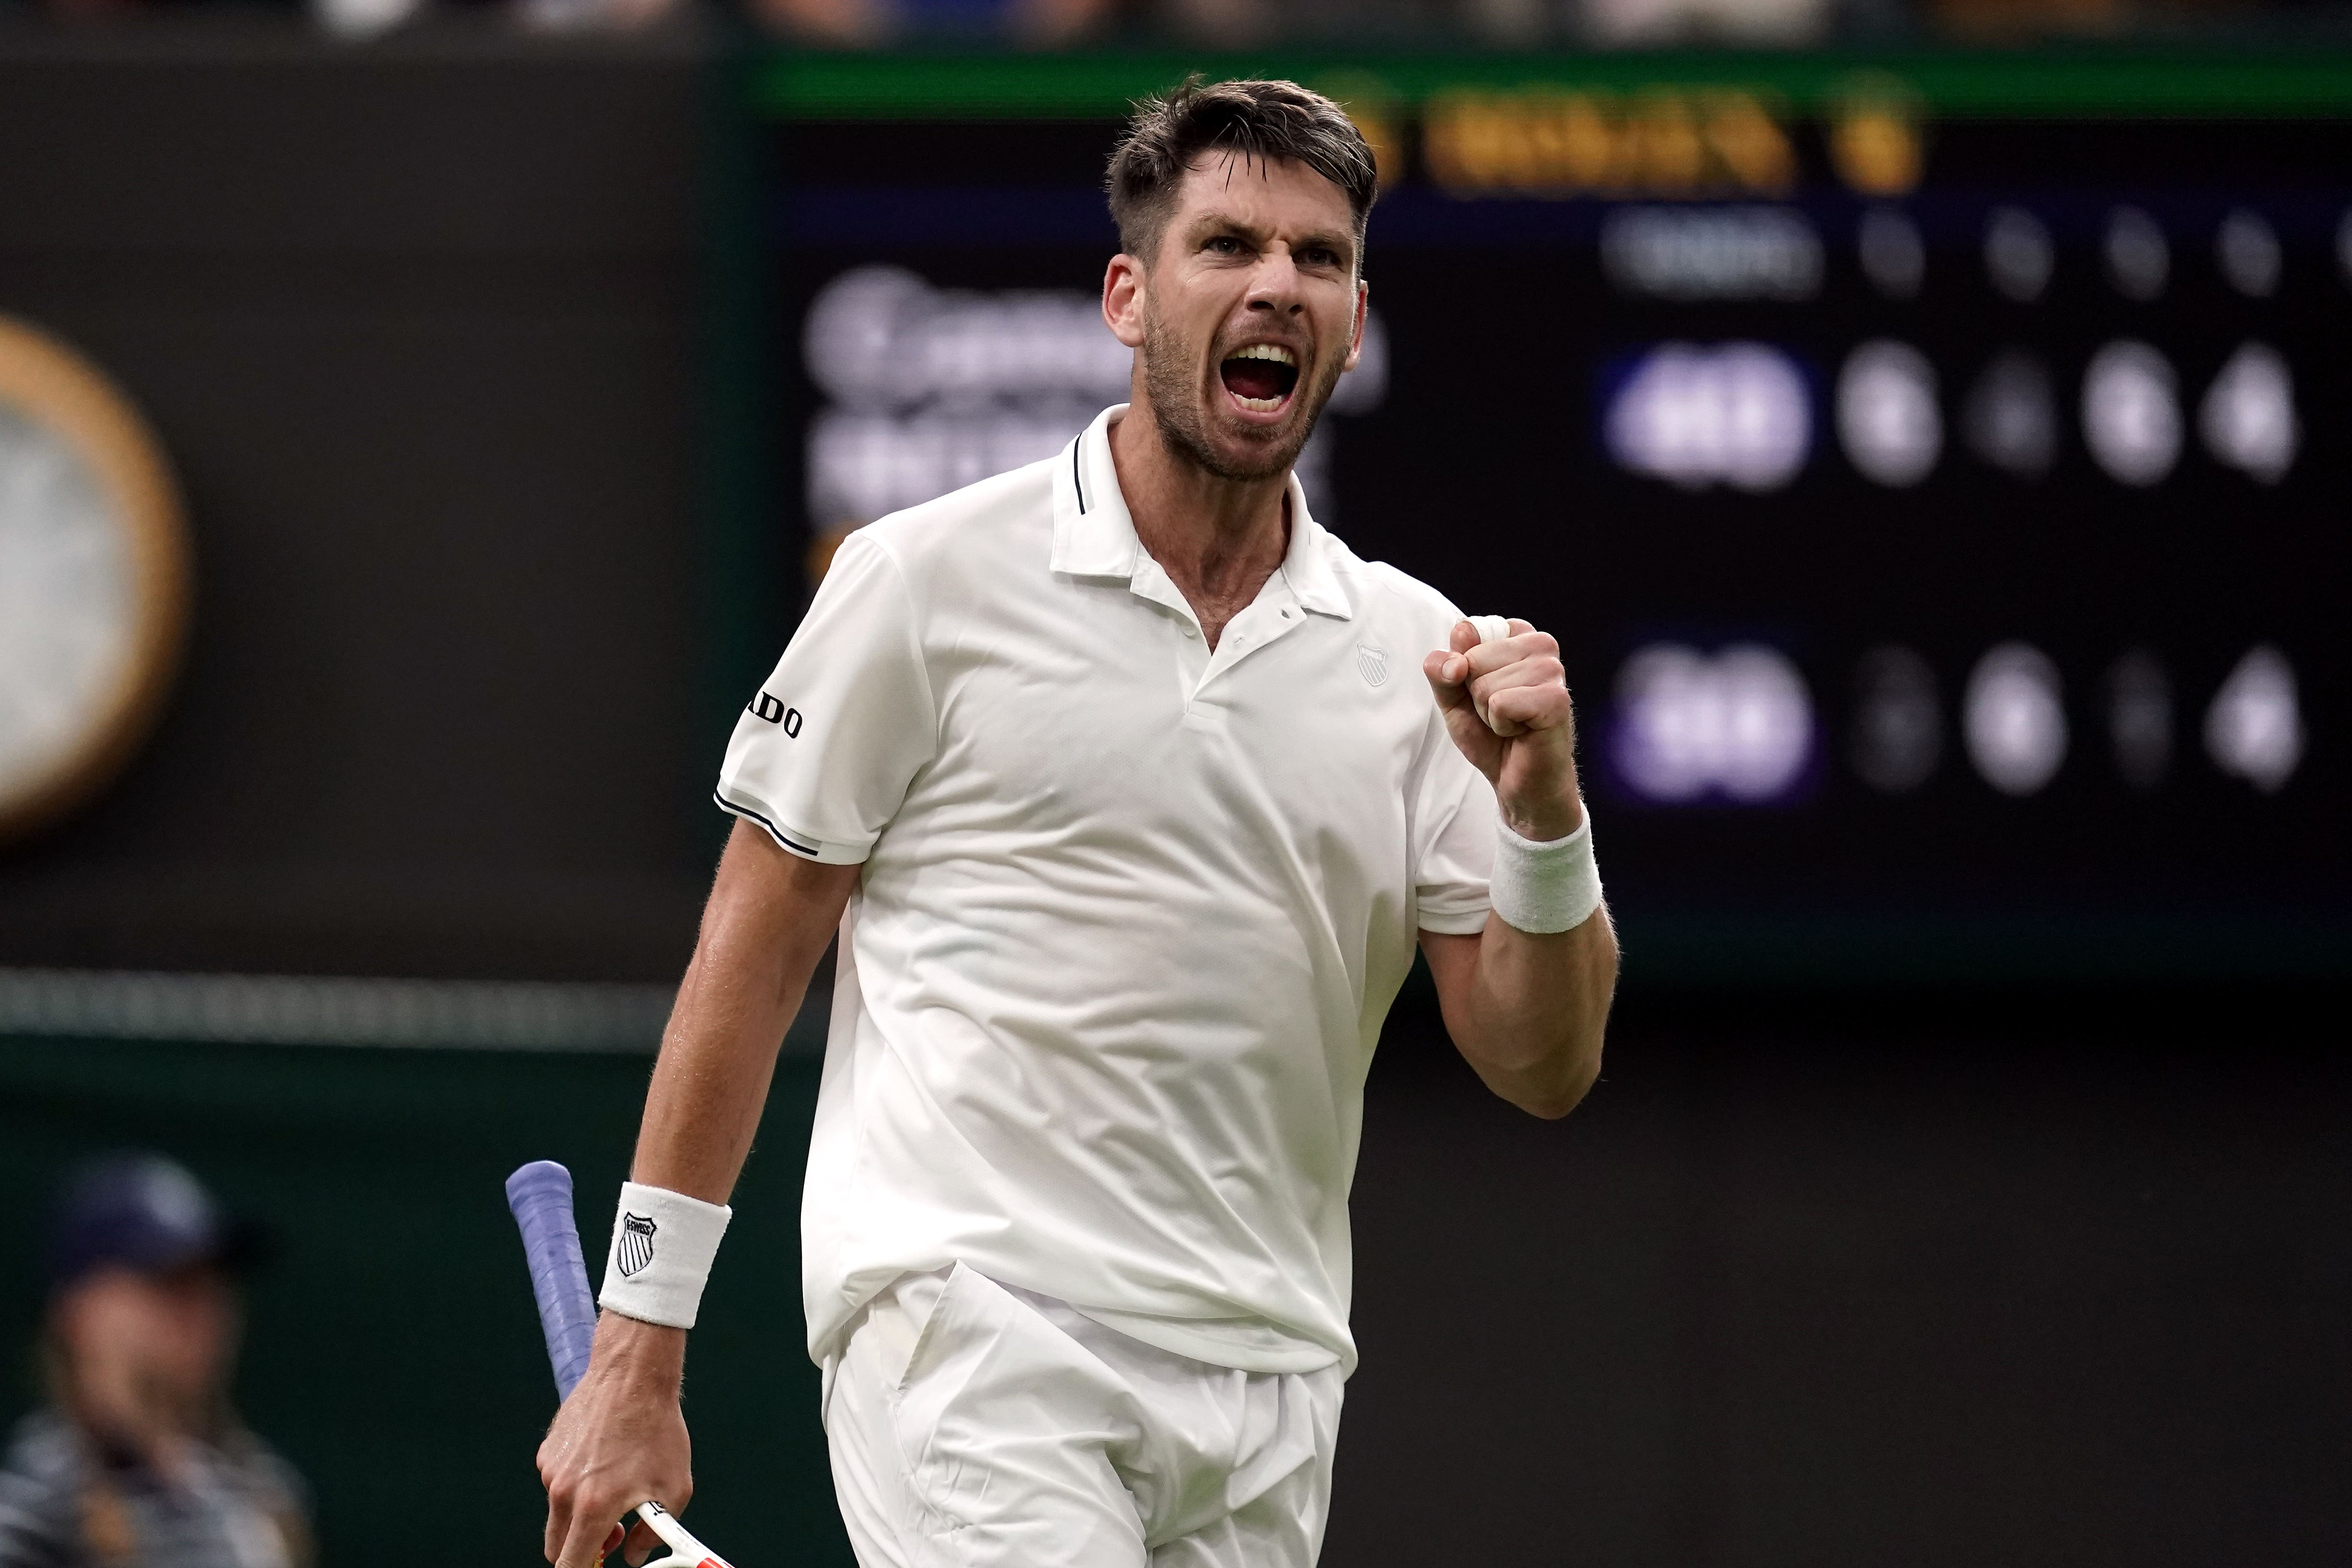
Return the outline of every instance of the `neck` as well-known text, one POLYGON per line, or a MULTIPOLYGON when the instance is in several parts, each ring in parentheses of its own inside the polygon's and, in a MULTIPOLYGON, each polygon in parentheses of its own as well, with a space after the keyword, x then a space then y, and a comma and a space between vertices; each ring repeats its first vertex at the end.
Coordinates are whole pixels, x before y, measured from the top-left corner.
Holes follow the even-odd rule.
POLYGON ((1283 560, 1288 542, 1287 472, 1259 479, 1231 479, 1213 473, 1168 446, 1149 406, 1139 395, 1111 432, 1110 447, 1122 492, 1140 542, 1192 603, 1206 629, 1212 621, 1218 626, 1249 603, 1283 560))

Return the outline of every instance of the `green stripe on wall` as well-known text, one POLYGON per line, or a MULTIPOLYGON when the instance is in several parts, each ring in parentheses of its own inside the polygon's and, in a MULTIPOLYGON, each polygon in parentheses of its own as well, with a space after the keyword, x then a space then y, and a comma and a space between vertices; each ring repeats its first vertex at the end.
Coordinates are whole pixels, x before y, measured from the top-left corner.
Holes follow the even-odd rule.
POLYGON ((1864 76, 1893 76, 1914 90, 1931 112, 1958 116, 2300 117, 2352 114, 2352 51, 2104 51, 1777 54, 1707 51, 1502 57, 1181 56, 1172 54, 1006 55, 849 55, 776 53, 753 72, 753 97, 760 112, 782 119, 1084 119, 1118 117, 1129 102, 1198 69, 1212 76, 1276 75, 1308 80, 1372 79, 1409 103, 1446 89, 1546 86, 1621 91, 1653 86, 1739 88, 1767 93, 1804 110, 1837 98, 1864 76))

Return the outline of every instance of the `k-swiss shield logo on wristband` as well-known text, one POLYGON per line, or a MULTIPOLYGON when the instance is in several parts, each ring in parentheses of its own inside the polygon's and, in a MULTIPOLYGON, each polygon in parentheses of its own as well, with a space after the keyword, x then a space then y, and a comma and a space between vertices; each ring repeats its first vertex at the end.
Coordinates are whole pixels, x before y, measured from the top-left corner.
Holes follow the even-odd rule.
POLYGON ((633 1277, 650 1265, 654 1255, 654 1238, 657 1226, 651 1217, 633 1213, 625 1213, 622 1222, 622 1232, 618 1239, 617 1262, 620 1272, 624 1278, 633 1277))

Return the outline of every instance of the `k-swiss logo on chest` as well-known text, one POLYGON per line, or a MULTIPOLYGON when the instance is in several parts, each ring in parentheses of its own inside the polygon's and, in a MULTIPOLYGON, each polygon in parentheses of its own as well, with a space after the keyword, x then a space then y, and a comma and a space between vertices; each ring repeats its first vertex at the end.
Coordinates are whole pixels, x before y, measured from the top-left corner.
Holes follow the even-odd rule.
POLYGON ((1384 685, 1389 677, 1388 653, 1383 649, 1360 644, 1356 650, 1358 666, 1366 682, 1374 689, 1384 685))
POLYGON ((654 1239, 657 1226, 650 1216, 625 1212, 617 1253, 618 1268, 624 1278, 632 1277, 650 1265, 654 1253, 654 1239))

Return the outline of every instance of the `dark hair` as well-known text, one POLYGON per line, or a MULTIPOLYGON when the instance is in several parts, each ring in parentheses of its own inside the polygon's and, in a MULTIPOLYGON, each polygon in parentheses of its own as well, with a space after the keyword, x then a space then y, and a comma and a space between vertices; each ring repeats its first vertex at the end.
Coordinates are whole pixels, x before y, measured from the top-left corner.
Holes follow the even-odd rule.
POLYGON ((1169 92, 1139 102, 1109 161, 1105 185, 1123 250, 1149 263, 1153 260, 1185 173, 1202 153, 1226 152, 1247 162, 1295 161, 1330 180, 1347 195, 1360 247, 1376 190, 1375 157, 1361 132, 1337 102, 1288 80, 1250 79, 1207 83, 1196 73, 1169 92))

